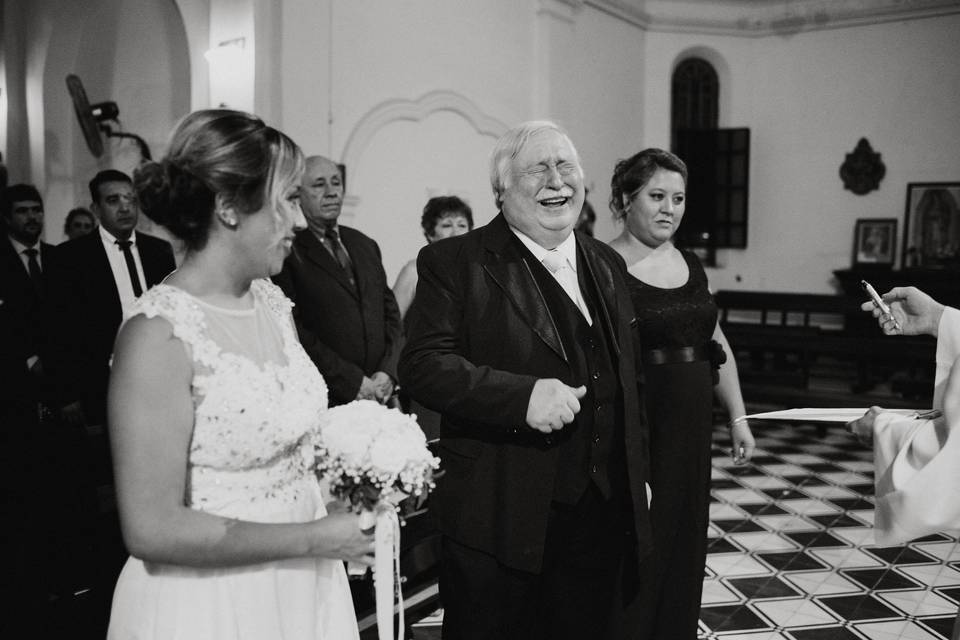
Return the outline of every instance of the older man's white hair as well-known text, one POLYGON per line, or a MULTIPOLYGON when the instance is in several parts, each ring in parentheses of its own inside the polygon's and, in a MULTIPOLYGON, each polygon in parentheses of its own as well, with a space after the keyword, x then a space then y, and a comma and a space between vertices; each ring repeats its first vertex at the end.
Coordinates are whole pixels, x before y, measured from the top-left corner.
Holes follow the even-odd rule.
POLYGON ((502 192, 510 186, 511 174, 509 170, 511 162, 520 152, 531 137, 543 131, 555 131, 566 139, 574 153, 578 166, 580 166, 580 158, 575 146, 567 133, 560 125, 548 120, 532 120, 520 124, 510 129, 499 138, 491 154, 490 163, 490 180, 495 199, 495 205, 500 208, 502 192))

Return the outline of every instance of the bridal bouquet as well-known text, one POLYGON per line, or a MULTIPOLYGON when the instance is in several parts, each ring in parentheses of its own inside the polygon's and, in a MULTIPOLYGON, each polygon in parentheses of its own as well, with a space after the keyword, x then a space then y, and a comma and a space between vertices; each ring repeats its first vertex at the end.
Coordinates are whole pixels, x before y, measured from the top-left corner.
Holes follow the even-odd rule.
POLYGON ((414 417, 370 400, 358 400, 328 410, 322 415, 316 445, 316 468, 318 475, 327 480, 334 496, 352 505, 356 511, 373 513, 383 501, 392 504, 406 496, 422 496, 434 488, 433 474, 439 465, 439 459, 433 456, 427 447, 426 439, 414 417))
POLYGON ((433 475, 441 463, 428 449, 425 437, 414 417, 370 400, 359 400, 327 410, 322 416, 315 445, 316 474, 329 483, 332 494, 361 514, 361 529, 375 531, 375 557, 374 572, 378 627, 381 639, 389 638, 392 634, 394 596, 401 598, 399 632, 403 632, 402 594, 399 589, 399 523, 396 513, 397 503, 405 497, 426 495, 434 486, 433 475))

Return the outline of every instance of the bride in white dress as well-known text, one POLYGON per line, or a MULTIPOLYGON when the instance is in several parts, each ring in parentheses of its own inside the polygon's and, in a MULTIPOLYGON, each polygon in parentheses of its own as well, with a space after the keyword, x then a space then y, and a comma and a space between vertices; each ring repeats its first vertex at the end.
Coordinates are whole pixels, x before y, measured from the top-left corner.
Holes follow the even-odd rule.
POLYGON ((313 471, 311 435, 327 405, 327 386, 297 341, 287 298, 265 278, 280 271, 296 230, 305 225, 296 196, 304 158, 292 140, 252 116, 226 109, 190 113, 175 131, 164 163, 147 165, 138 175, 137 186, 145 213, 184 241, 188 251, 180 269, 141 297, 120 332, 115 349, 109 396, 109 419, 124 540, 131 554, 115 590, 108 639, 266 639, 305 640, 358 638, 358 630, 342 560, 371 564, 373 539, 360 531, 357 516, 342 509, 328 515, 313 471))

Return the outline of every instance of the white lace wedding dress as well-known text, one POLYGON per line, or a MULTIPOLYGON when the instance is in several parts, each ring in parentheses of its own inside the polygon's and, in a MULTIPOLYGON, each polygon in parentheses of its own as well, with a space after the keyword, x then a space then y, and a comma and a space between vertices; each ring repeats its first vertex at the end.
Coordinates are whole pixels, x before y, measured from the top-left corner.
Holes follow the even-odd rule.
MULTIPOLYGON (((185 504, 191 508, 229 518, 268 523, 305 522, 326 514, 313 467, 310 437, 320 413, 327 408, 327 390, 324 381, 300 345, 292 325, 290 301, 269 281, 253 282, 254 309, 238 311, 211 306, 170 285, 157 285, 138 300, 132 314, 166 318, 194 364, 193 391, 196 421, 189 450, 185 504)), ((359 638, 347 577, 341 561, 308 557, 233 568, 209 569, 149 563, 130 557, 115 589, 108 637, 112 640, 148 639, 165 640, 307 640, 359 638)))

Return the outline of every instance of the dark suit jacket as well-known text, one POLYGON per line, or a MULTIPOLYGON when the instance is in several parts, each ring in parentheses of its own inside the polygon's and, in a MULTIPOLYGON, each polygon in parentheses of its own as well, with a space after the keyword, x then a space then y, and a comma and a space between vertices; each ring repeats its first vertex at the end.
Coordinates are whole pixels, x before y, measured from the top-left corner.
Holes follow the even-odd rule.
POLYGON ((5 390, 9 395, 3 404, 20 403, 26 408, 31 402, 35 413, 35 402, 42 399, 46 392, 43 379, 29 372, 26 364, 29 357, 42 354, 45 335, 43 328, 43 303, 51 270, 55 269, 56 257, 56 246, 40 242, 40 257, 44 285, 38 294, 20 258, 4 232, 0 229, 0 365, 5 390))
POLYGON ((402 326, 398 306, 386 279, 379 248, 375 241, 355 229, 339 225, 340 237, 351 259, 355 271, 356 289, 351 286, 345 273, 310 229, 300 231, 295 238, 291 255, 287 258, 282 272, 273 278, 295 305, 293 312, 301 343, 323 376, 329 388, 331 405, 342 404, 356 399, 363 377, 382 371, 396 379, 396 364, 401 344, 402 326))
MULTIPOLYGON (((570 370, 557 330, 524 256, 528 254, 500 215, 488 225, 465 235, 427 245, 418 256, 418 289, 409 313, 407 341, 399 364, 400 383, 415 400, 442 413, 440 451, 445 473, 438 481, 435 501, 440 531, 463 544, 493 554, 506 565, 533 573, 539 571, 558 461, 558 450, 551 437, 526 426, 526 410, 535 381, 540 378, 555 378, 570 370)), ((604 322, 615 340, 614 355, 624 400, 625 442, 639 559, 649 550, 650 536, 645 488, 648 471, 648 441, 635 365, 633 312, 624 277, 625 267, 619 255, 603 244, 577 232, 577 240, 602 301, 596 322, 604 322)))
MULTIPOLYGON (((51 272, 49 315, 50 347, 49 358, 61 406, 80 400, 89 424, 102 424, 105 419, 105 404, 110 361, 116 336, 122 321, 122 309, 116 284, 99 232, 93 232, 58 246, 59 259, 56 270, 51 272)), ((148 288, 158 283, 176 268, 171 244, 162 239, 136 232, 136 248, 139 253, 148 288)))

